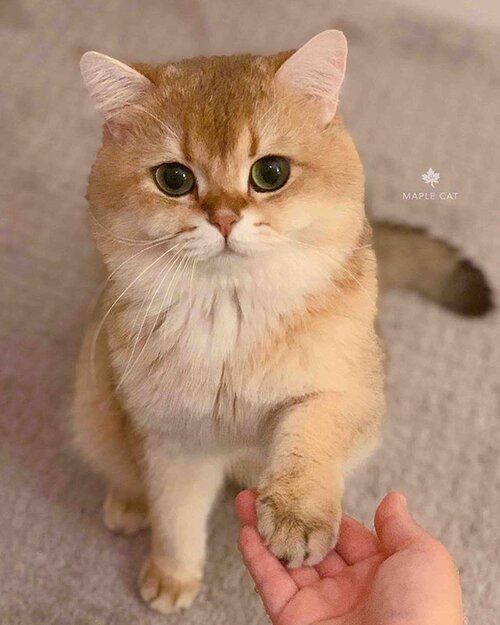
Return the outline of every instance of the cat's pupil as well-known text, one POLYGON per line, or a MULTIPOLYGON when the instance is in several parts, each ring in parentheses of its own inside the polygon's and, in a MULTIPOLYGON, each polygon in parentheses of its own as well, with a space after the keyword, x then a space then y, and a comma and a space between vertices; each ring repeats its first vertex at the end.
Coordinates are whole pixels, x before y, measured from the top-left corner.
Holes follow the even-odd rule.
POLYGON ((164 181, 166 186, 174 190, 178 190, 182 188, 187 182, 188 174, 185 169, 180 167, 181 166, 173 165, 166 168, 164 174, 164 181))
POLYGON ((269 159, 269 160, 264 162, 261 166, 261 176, 264 181, 270 185, 274 185, 279 179, 282 173, 282 169, 278 161, 269 159))

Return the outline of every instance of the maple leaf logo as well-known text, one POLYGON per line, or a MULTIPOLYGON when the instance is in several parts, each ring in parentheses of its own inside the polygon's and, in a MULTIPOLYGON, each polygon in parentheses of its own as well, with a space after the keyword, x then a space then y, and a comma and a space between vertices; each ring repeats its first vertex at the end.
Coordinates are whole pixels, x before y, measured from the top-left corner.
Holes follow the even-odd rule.
POLYGON ((440 176, 439 172, 435 172, 432 168, 429 168, 427 172, 421 175, 423 180, 426 184, 430 184, 433 189, 434 185, 439 182, 440 176))

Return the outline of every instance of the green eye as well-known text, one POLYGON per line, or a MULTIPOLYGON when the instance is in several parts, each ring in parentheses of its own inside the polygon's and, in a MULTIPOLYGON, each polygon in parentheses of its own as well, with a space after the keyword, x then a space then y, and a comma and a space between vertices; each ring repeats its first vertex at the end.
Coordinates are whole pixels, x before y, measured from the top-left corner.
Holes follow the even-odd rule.
POLYGON ((168 195, 173 196, 181 196, 191 192, 195 185, 195 178, 193 172, 183 164, 175 162, 161 164, 154 172, 155 181, 160 189, 168 195))
POLYGON ((250 183, 254 190, 260 192, 268 192, 276 190, 282 187, 288 180, 290 173, 290 165, 289 160, 283 157, 271 155, 262 158, 258 160, 252 165, 250 173, 250 183))

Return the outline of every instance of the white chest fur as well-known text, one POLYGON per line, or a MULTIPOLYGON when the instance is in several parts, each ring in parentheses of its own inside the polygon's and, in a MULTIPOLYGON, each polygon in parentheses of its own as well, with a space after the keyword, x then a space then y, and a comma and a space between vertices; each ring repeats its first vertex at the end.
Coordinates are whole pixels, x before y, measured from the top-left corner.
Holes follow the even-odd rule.
POLYGON ((260 419, 270 408, 294 395, 309 391, 307 371, 283 385, 282 381, 290 354, 284 350, 280 366, 273 360, 273 367, 267 371, 265 366, 257 370, 249 366, 253 353, 268 333, 273 332, 285 318, 301 311, 309 294, 326 287, 332 275, 323 260, 292 255, 288 260, 282 251, 278 259, 268 258, 264 264, 251 259, 220 258, 190 275, 168 276, 158 288, 160 278, 156 274, 138 283, 128 305, 124 310, 121 325, 130 331, 130 339, 112 353, 118 386, 130 412, 142 425, 180 440, 185 444, 244 444, 253 442, 258 433, 260 419))

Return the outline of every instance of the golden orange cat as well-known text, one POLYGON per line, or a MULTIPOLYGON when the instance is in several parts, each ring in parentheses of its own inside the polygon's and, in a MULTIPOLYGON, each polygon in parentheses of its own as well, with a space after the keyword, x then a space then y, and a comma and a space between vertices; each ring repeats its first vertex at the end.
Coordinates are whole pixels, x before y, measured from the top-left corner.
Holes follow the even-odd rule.
POLYGON ((191 603, 199 588, 205 556, 206 522, 212 503, 227 474, 258 488, 258 527, 273 552, 292 566, 318 563, 336 542, 345 470, 375 446, 384 405, 382 354, 374 326, 377 297, 376 263, 364 207, 364 178, 359 156, 337 109, 348 49, 342 32, 331 30, 318 35, 294 54, 201 58, 160 65, 127 65, 92 51, 83 56, 81 67, 86 86, 105 119, 103 143, 91 172, 88 191, 92 230, 109 275, 96 314, 86 333, 79 364, 75 408, 75 438, 83 454, 106 480, 105 522, 110 529, 130 533, 151 524, 152 548, 139 576, 140 594, 154 608, 165 613, 191 603))

